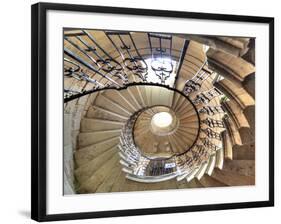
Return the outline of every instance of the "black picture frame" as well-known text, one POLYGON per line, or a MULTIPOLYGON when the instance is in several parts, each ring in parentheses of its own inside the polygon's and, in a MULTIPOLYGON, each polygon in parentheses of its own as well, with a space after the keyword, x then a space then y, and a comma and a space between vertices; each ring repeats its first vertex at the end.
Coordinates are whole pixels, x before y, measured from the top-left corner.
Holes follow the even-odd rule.
POLYGON ((32 100, 31 110, 32 132, 31 137, 32 149, 31 162, 32 160, 31 172, 32 176, 31 189, 32 200, 31 201, 31 218, 38 221, 48 221, 107 217, 126 216, 155 214, 215 210, 262 207, 274 206, 274 18, 233 15, 188 12, 178 11, 169 11, 145 9, 110 7, 67 4, 43 3, 32 4, 32 13, 31 22, 32 28, 31 33, 32 37, 31 48, 32 74, 31 92, 32 100), (139 209, 121 210, 94 212, 59 214, 50 215, 46 214, 46 146, 47 142, 46 135, 47 122, 46 87, 46 27, 46 14, 48 10, 59 10, 77 12, 88 12, 133 15, 161 17, 171 17, 223 21, 246 22, 263 23, 269 25, 269 100, 269 184, 269 200, 265 201, 234 203, 214 204, 189 206, 166 207, 139 209))

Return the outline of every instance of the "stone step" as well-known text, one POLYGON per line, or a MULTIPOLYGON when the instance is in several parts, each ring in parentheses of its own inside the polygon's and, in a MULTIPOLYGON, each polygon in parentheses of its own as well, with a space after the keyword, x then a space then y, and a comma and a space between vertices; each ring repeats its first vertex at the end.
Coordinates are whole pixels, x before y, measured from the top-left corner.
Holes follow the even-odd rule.
POLYGON ((208 176, 212 176, 211 175, 216 165, 216 155, 214 154, 210 156, 208 163, 208 165, 205 172, 208 176))
POLYGON ((125 123, 126 122, 122 122, 110 120, 87 118, 85 118, 81 120, 80 131, 83 132, 87 132, 100 131, 116 129, 121 129, 125 123))
POLYGON ((222 187, 229 186, 217 180, 208 175, 204 175, 200 180, 200 183, 205 187, 222 187))
POLYGON ((216 159, 215 166, 215 167, 219 169, 223 169, 224 161, 224 149, 222 148, 218 150, 217 150, 215 154, 216 159))
POLYGON ((177 110, 175 112, 178 116, 179 118, 183 119, 187 117, 191 116, 195 114, 197 114, 194 107, 193 108, 192 104, 187 101, 185 101, 187 102, 183 105, 177 110))
POLYGON ((202 178, 206 171, 208 167, 208 162, 204 162, 206 163, 203 163, 198 171, 195 175, 195 177, 198 181, 199 180, 202 178))
POLYGON ((255 160, 255 143, 248 143, 250 144, 245 144, 241 146, 234 146, 233 149, 233 159, 236 160, 255 160))
POLYGON ((107 150, 115 146, 119 143, 119 136, 111 138, 110 138, 99 143, 90 145, 86 147, 81 148, 76 151, 75 152, 74 156, 77 167, 79 167, 97 157, 102 153, 107 150))
POLYGON ((125 91, 123 90, 118 91, 116 90, 108 90, 104 91, 102 95, 103 95, 115 103, 120 105, 120 106, 128 111, 128 112, 133 113, 137 110, 136 109, 130 102, 129 99, 125 98, 126 97, 121 94, 125 91))
MULTIPOLYGON (((118 112, 118 110, 121 114, 125 114, 125 116, 131 116, 132 114, 131 110, 130 112, 129 109, 125 106, 124 106, 118 102, 114 102, 116 101, 112 100, 112 96, 108 95, 110 96, 106 96, 103 94, 98 97, 102 99, 100 100, 103 101, 102 106, 102 108, 104 104, 109 104, 113 106, 114 106, 114 111, 118 112)), ((113 94, 116 94, 116 92, 113 92, 113 94)), ((97 103, 96 105, 98 105, 97 103)))
POLYGON ((116 180, 121 177, 122 173, 124 175, 123 171, 122 170, 122 166, 118 160, 117 159, 114 169, 112 169, 110 173, 102 183, 97 187, 96 192, 97 193, 105 193, 112 192, 112 188, 116 180))
POLYGON ((255 177, 253 176, 249 176, 241 175, 238 173, 234 172, 215 169, 211 177, 227 185, 232 186, 252 185, 256 184, 255 183, 255 177))
POLYGON ((187 184, 187 188, 200 188, 204 187, 200 182, 198 179, 194 179, 190 180, 187 184))
POLYGON ((255 161, 253 160, 225 160, 223 168, 224 171, 229 171, 234 172, 241 175, 248 176, 255 176, 255 161))
POLYGON ((110 174, 112 170, 119 166, 117 164, 117 163, 120 159, 119 155, 116 152, 111 158, 106 160, 99 168, 100 169, 95 170, 88 179, 82 182, 80 182, 79 191, 79 193, 95 193, 98 188, 110 174))
POLYGON ((109 111, 103 108, 101 108, 96 106, 93 106, 89 107, 86 117, 89 118, 97 119, 110 120, 124 122, 130 117, 128 115, 128 117, 118 114, 113 111, 109 111))
POLYGON ((112 148, 111 148, 106 151, 105 151, 96 157, 85 164, 81 165, 80 167, 75 170, 75 176, 77 180, 81 183, 85 181, 90 177, 91 177, 93 173, 94 173, 105 163, 112 157, 117 154, 118 151, 116 146, 112 148))
POLYGON ((110 138, 112 138, 120 135, 121 131, 121 129, 116 129, 114 130, 100 131, 84 133, 80 133, 78 136, 78 144, 79 148, 84 147, 101 142, 110 138))

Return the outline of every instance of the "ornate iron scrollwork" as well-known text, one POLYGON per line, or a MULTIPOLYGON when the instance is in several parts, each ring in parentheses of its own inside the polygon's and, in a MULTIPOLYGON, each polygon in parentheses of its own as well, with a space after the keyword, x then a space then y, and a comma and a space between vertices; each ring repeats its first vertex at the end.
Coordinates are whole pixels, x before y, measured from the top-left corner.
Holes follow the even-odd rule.
POLYGON ((185 95, 189 95, 191 93, 195 91, 197 91, 201 88, 202 84, 211 74, 212 73, 204 68, 204 67, 206 64, 206 62, 205 62, 195 75, 191 78, 193 79, 187 80, 187 83, 186 81, 184 89, 183 91, 185 95))
POLYGON ((200 103, 207 104, 213 99, 216 97, 221 95, 221 93, 217 88, 213 88, 205 92, 203 92, 197 95, 193 102, 193 103, 197 105, 198 104, 200 103))
POLYGON ((210 150, 214 152, 221 149, 222 148, 213 143, 208 139, 207 138, 203 138, 203 139, 200 140, 202 141, 204 146, 210 150))
POLYGON ((209 118, 206 119, 201 121, 202 123, 207 125, 211 128, 217 127, 222 128, 224 128, 224 124, 222 120, 217 120, 209 118))
POLYGON ((67 77, 71 77, 75 78, 76 77, 72 75, 74 75, 81 70, 81 67, 76 63, 66 58, 64 58, 64 75, 67 77))
POLYGON ((199 109, 199 113, 204 113, 210 115, 208 116, 212 116, 218 114, 225 113, 222 107, 220 106, 204 106, 203 108, 199 109))
POLYGON ((207 129, 201 129, 201 130, 207 137, 219 140, 221 140, 221 136, 220 133, 218 133, 214 131, 210 128, 205 128, 207 129))
POLYGON ((181 155, 175 157, 175 160, 179 169, 184 173, 185 172, 190 172, 196 168, 196 167, 200 166, 202 162, 207 160, 209 157, 209 150, 202 144, 204 143, 199 143, 195 145, 189 150, 185 153, 181 155))
POLYGON ((68 89, 64 89, 64 97, 65 99, 77 94, 81 94, 81 92, 79 91, 68 89))
POLYGON ((87 68, 92 72, 97 74, 108 80, 112 84, 118 87, 122 86, 121 85, 110 77, 105 74, 101 73, 100 70, 95 68, 92 64, 86 61, 78 55, 67 48, 65 46, 64 51, 65 55, 70 58, 71 58, 87 68))
POLYGON ((168 160, 150 160, 149 164, 147 166, 147 175, 152 176, 158 176, 167 174, 171 173, 175 171, 175 167, 166 167, 166 164, 169 164, 169 161, 171 164, 175 162, 172 160, 166 161, 168 160))
POLYGON ((173 72, 172 53, 172 36, 170 35, 156 34, 152 33, 148 33, 149 44, 151 52, 151 67, 154 72, 155 72, 156 76, 160 79, 161 83, 161 84, 165 84, 165 81, 169 78, 171 73, 173 72), (163 47, 163 45, 164 41, 168 42, 168 47, 163 47), (157 39, 156 40, 159 44, 155 43, 154 39, 157 39))
POLYGON ((146 81, 147 79, 147 75, 148 67, 145 61, 141 56, 136 46, 132 36, 129 32, 106 32, 106 34, 108 38, 120 55, 126 68, 135 75, 139 77, 141 80, 146 81))
POLYGON ((91 83, 93 85, 92 89, 97 89, 105 87, 103 84, 92 78, 81 69, 81 67, 76 63, 67 58, 64 58, 64 77, 68 78, 72 78, 79 81, 85 81, 86 83, 83 88, 79 91, 78 91, 74 89, 69 89, 65 88, 64 91, 64 99, 70 98, 71 97, 75 95, 82 94, 84 90, 83 90, 87 83, 91 83))
POLYGON ((81 31, 89 38, 89 39, 92 43, 92 45, 90 45, 84 40, 79 36, 77 37, 80 41, 82 43, 86 46, 86 50, 87 52, 91 52, 97 57, 96 62, 96 63, 103 71, 107 72, 111 72, 115 71, 118 72, 122 71, 122 67, 121 64, 111 57, 109 53, 102 48, 95 39, 88 31, 84 30, 81 31), (105 54, 104 55, 103 57, 101 53, 105 54))
POLYGON ((106 75, 109 74, 112 76, 115 76, 121 79, 125 82, 127 81, 126 77, 122 74, 122 68, 120 64, 106 53, 100 46, 100 45, 96 46, 95 47, 96 43, 94 39, 87 31, 83 31, 88 37, 88 39, 92 41, 91 45, 84 39, 80 36, 73 36, 72 38, 65 36, 64 39, 75 48, 83 55, 87 58, 96 66, 99 73, 104 72, 105 72, 104 76, 108 76, 106 75), (108 58, 104 58, 98 53, 98 49, 104 53, 107 57, 108 58), (78 45, 78 42, 82 43, 80 44, 82 45, 78 45), (82 47, 84 46, 85 48, 82 47))
POLYGON ((94 84, 96 89, 104 87, 105 86, 96 80, 91 78, 85 73, 83 71, 79 65, 72 61, 66 58, 64 58, 64 74, 66 77, 70 77, 75 78, 75 79, 80 81, 82 80, 94 84), (74 66, 69 66, 72 65, 74 66))

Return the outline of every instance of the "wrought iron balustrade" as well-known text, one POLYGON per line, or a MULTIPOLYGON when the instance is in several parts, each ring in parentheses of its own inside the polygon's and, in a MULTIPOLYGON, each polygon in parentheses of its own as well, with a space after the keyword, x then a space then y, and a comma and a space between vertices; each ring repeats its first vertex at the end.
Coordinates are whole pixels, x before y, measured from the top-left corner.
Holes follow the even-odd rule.
POLYGON ((202 132, 209 138, 214 139, 221 140, 221 136, 220 133, 218 133, 214 131, 210 128, 205 128, 207 129, 201 129, 202 132))
POLYGON ((220 150, 221 148, 222 147, 218 146, 210 141, 208 138, 204 138, 202 139, 201 139, 203 143, 204 146, 213 152, 220 150))
POLYGON ((199 113, 204 114, 208 114, 206 115, 212 116, 218 114, 224 114, 225 112, 221 106, 204 106, 203 108, 199 109, 199 113))
POLYGON ((214 119, 208 118, 206 119, 201 121, 202 124, 206 124, 207 125, 211 128, 217 127, 221 128, 225 128, 224 124, 222 120, 216 120, 214 119))
POLYGON ((207 69, 205 67, 207 63, 207 61, 205 61, 202 65, 196 72, 196 73, 192 78, 192 79, 186 81, 183 92, 185 95, 189 95, 191 93, 195 91, 197 91, 201 88, 202 84, 212 73, 207 69))
POLYGON ((151 67, 155 74, 160 80, 160 84, 165 84, 165 82, 170 76, 174 69, 174 67, 172 61, 172 36, 170 35, 159 34, 153 33, 148 33, 149 47, 150 47, 151 55, 151 67), (163 45, 167 45, 167 47, 163 47, 163 45))
POLYGON ((109 31, 104 33, 106 34, 106 35, 110 41, 121 57, 125 68, 133 75, 135 75, 145 82, 147 78, 147 73, 148 67, 145 61, 139 52, 134 40, 130 32, 123 32, 109 31))
POLYGON ((174 159, 175 158, 172 158, 168 160, 165 159, 163 160, 156 159, 158 160, 149 160, 151 161, 147 164, 146 173, 149 176, 159 176, 175 172, 176 170, 176 165, 174 159))
POLYGON ((197 105, 198 104, 200 103, 207 104, 213 99, 223 94, 215 87, 207 91, 201 93, 197 95, 193 102, 193 103, 197 105))

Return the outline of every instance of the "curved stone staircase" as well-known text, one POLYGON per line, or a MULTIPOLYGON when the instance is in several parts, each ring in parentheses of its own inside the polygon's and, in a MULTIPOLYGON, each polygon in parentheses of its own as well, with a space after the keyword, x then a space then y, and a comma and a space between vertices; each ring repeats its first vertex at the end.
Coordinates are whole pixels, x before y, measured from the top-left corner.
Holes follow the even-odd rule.
POLYGON ((74 153, 74 174, 76 193, 115 192, 189 188, 200 187, 216 187, 242 185, 251 185, 255 183, 255 157, 254 80, 254 65, 240 57, 231 53, 234 48, 247 47, 246 40, 241 40, 241 45, 229 39, 219 39, 234 47, 224 50, 212 47, 205 53, 202 43, 204 38, 197 40, 195 36, 191 37, 157 35, 143 33, 119 33, 118 36, 125 36, 121 42, 126 47, 125 40, 135 47, 133 52, 138 55, 138 60, 129 60, 122 56, 121 51, 115 41, 115 33, 84 30, 70 30, 66 35, 65 42, 65 114, 72 114, 72 145, 74 153), (177 62, 172 67, 170 75, 174 74, 174 79, 165 78, 165 69, 160 72, 156 69, 155 73, 159 80, 148 82, 144 77, 148 76, 148 63, 145 59, 148 54, 147 49, 153 50, 154 38, 163 40, 162 46, 169 50, 169 41, 174 40, 169 56, 177 62), (163 112, 169 113, 172 119, 168 127, 159 127, 153 123, 154 116, 163 112), (97 54, 107 56, 108 60, 96 59, 97 54), (144 34, 153 41, 145 41, 144 34), (96 52, 91 51, 94 47, 96 52))

